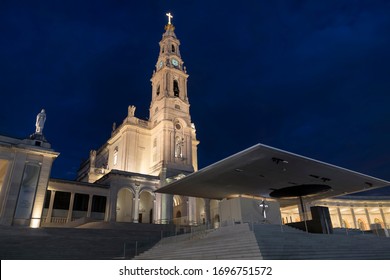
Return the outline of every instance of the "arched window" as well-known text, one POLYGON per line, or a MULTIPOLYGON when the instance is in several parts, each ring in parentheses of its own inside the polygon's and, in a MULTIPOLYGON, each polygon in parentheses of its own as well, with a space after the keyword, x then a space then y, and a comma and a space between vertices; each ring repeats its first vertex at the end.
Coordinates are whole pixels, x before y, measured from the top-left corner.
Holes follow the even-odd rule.
POLYGON ((172 45, 172 52, 175 52, 175 47, 176 46, 172 45))
POLYGON ((366 228, 366 224, 362 219, 358 219, 358 221, 359 229, 364 230, 368 229, 366 228))
POLYGON ((376 228, 383 228, 384 226, 384 224, 380 219, 376 218, 375 217, 374 221, 376 228))
POLYGON ((161 52, 164 53, 164 48, 163 46, 161 52))
POLYGON ((343 223, 342 227, 349 228, 350 228, 350 227, 349 223, 345 220, 343 218, 342 223, 343 223))
POLYGON ((160 92, 160 86, 159 84, 156 91, 156 95, 159 96, 160 92))
POLYGON ((174 96, 177 97, 179 97, 179 91, 180 93, 179 88, 178 81, 176 80, 174 80, 173 85, 174 96))

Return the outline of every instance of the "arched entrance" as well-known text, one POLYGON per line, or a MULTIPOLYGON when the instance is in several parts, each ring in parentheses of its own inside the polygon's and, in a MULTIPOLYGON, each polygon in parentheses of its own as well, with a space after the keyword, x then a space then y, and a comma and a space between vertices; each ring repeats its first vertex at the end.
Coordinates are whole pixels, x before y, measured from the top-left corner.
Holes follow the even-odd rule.
POLYGON ((186 224, 188 218, 187 215, 187 198, 182 196, 176 195, 174 195, 173 198, 173 212, 174 218, 173 222, 178 225, 181 224, 186 224))
POLYGON ((154 197, 149 191, 145 190, 143 190, 140 194, 139 213, 139 218, 138 222, 141 223, 153 223, 153 205, 154 197))
POLYGON ((366 224, 362 219, 358 219, 358 224, 360 229, 363 230, 367 230, 366 224))
POLYGON ((134 196, 131 190, 126 188, 122 188, 118 193, 117 197, 116 212, 116 221, 119 222, 132 222, 133 218, 132 213, 133 215, 133 200, 134 196))
POLYGON ((374 220, 375 227, 376 229, 380 229, 384 228, 384 224, 380 219, 376 218, 374 220))

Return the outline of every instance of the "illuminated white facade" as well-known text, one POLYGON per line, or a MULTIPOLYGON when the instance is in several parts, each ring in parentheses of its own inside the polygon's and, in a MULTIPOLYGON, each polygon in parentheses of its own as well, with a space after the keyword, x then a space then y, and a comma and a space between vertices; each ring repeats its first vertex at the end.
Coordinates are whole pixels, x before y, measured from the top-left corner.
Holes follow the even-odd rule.
MULTIPOLYGON (((114 125, 111 137, 98 151, 91 150, 89 159, 82 166, 78 174, 78 181, 103 184, 110 184, 110 202, 108 220, 113 221, 140 222, 167 222, 175 217, 196 223, 202 218, 197 216, 196 199, 180 197, 174 198, 170 195, 153 194, 155 190, 166 183, 198 170, 197 155, 197 146, 199 142, 196 137, 195 125, 191 121, 187 91, 187 80, 188 76, 180 52, 180 43, 174 32, 175 27, 169 22, 165 27, 165 31, 160 42, 159 54, 151 80, 152 90, 149 119, 145 120, 135 117, 136 107, 131 105, 128 108, 128 113, 122 124, 118 126, 114 125), (118 184, 113 176, 107 176, 114 171, 127 172, 127 181, 118 184), (174 203, 176 212, 172 213, 174 203)), ((125 176, 122 172, 121 181, 125 176)))

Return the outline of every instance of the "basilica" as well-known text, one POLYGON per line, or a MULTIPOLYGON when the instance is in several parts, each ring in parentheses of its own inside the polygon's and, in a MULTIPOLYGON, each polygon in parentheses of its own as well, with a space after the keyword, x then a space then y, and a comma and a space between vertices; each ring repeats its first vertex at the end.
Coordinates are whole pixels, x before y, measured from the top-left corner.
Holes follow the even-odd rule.
MULTIPOLYGON (((76 227, 93 221, 165 224, 169 223, 192 226, 207 224, 218 227, 234 216, 234 222, 249 222, 243 215, 226 215, 226 211, 233 211, 234 205, 225 202, 239 197, 256 201, 266 201, 277 209, 271 223, 295 223, 307 218, 305 208, 311 206, 328 207, 333 228, 348 228, 369 230, 373 227, 385 229, 390 226, 390 197, 344 196, 349 193, 387 186, 389 182, 286 153, 268 147, 258 147, 248 152, 248 157, 237 156, 236 163, 229 159, 215 167, 198 171, 197 147, 199 143, 196 134, 196 127, 191 119, 189 98, 191 93, 186 92, 188 75, 180 51, 180 42, 175 33, 175 28, 171 21, 172 16, 168 14, 168 22, 159 45, 159 53, 151 80, 151 100, 148 120, 137 118, 136 106, 130 105, 122 123, 113 125, 111 136, 99 149, 90 151, 89 158, 81 164, 76 181, 49 178, 51 167, 58 154, 44 138, 43 127, 46 116, 44 110, 37 116, 36 131, 27 139, 17 139, 0 135, 0 224, 36 227, 76 227), (331 185, 334 193, 308 198, 306 204, 281 202, 265 193, 253 192, 242 184, 251 185, 255 179, 244 167, 238 167, 238 162, 251 163, 261 148, 262 173, 257 175, 255 185, 261 187, 263 178, 268 178, 267 187, 277 182, 286 185, 317 186, 319 182, 331 185), (299 173, 303 169, 294 169, 294 160, 297 166, 304 163, 308 169, 313 168, 313 172, 306 175, 299 173), (187 182, 181 191, 162 191, 181 182, 187 182), (219 195, 214 187, 219 185, 234 192, 219 195), (198 193, 184 188, 191 186, 199 189, 198 193), (201 177, 214 183, 207 185, 201 177), (208 187, 204 192, 200 191, 202 185, 208 187), (274 168, 278 168, 281 175, 276 174, 274 168)), ((268 218, 263 210, 258 221, 268 218)), ((243 211, 243 206, 236 211, 243 211)))

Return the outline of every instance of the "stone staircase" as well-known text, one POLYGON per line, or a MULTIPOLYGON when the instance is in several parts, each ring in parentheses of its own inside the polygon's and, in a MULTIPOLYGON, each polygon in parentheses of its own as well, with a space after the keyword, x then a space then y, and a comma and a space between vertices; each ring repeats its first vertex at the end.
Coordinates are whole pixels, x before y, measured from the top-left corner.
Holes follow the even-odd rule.
POLYGON ((173 230, 172 226, 164 225, 95 222, 81 226, 81 228, 40 228, 36 229, 17 227, 6 227, 0 226, 0 259, 29 259, 78 260, 89 259, 93 260, 131 258, 140 253, 135 259, 182 259, 275 259, 280 260, 317 259, 321 260, 330 259, 336 260, 346 259, 350 260, 361 259, 367 260, 371 259, 378 260, 383 259, 390 260, 390 238, 382 237, 372 234, 361 234, 352 231, 348 236, 340 231, 336 234, 327 235, 319 234, 309 234, 287 226, 262 224, 254 225, 252 232, 249 224, 241 224, 214 230, 203 230, 195 233, 179 235, 161 239, 162 235, 171 234, 173 230), (134 251, 137 242, 137 252, 134 251))
POLYGON ((134 258, 139 260, 144 259, 167 259, 171 260, 176 259, 184 260, 189 259, 207 260, 224 259, 262 259, 254 234, 250 230, 248 224, 240 224, 232 226, 220 228, 215 230, 211 230, 205 231, 196 235, 186 234, 165 238, 163 239, 151 249, 134 258))
POLYGON ((262 255, 264 259, 272 259, 283 260, 292 259, 296 260, 301 259, 318 259, 322 260, 329 259, 337 260, 345 259, 349 260, 362 259, 366 260, 371 259, 377 260, 384 259, 390 260, 390 238, 383 237, 379 237, 373 234, 356 234, 350 235, 332 234, 328 235, 324 234, 310 234, 284 225, 281 232, 281 227, 277 225, 260 225, 254 225, 254 234, 256 238, 262 255))
POLYGON ((83 225, 82 228, 28 228, 0 226, 0 259, 5 260, 19 259, 36 260, 48 259, 53 260, 104 260, 111 259, 132 258, 137 253, 150 248, 160 240, 162 233, 172 232, 172 227, 164 225, 96 222, 89 224, 83 225))
POLYGON ((350 235, 336 234, 327 235, 323 234, 311 234, 286 226, 263 224, 255 224, 251 232, 251 225, 241 224, 204 232, 204 236, 192 237, 188 234, 175 237, 165 238, 158 243, 152 248, 139 255, 135 259, 229 259, 250 259, 297 260, 301 259, 308 260, 312 259, 323 260, 329 259, 336 260, 370 260, 390 259, 390 238, 382 237, 372 234, 361 234, 355 233, 350 235))

